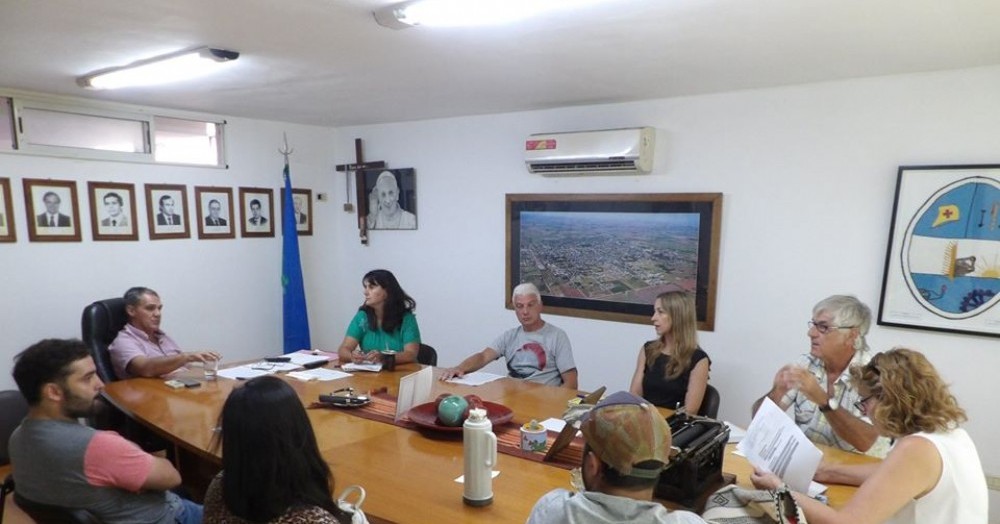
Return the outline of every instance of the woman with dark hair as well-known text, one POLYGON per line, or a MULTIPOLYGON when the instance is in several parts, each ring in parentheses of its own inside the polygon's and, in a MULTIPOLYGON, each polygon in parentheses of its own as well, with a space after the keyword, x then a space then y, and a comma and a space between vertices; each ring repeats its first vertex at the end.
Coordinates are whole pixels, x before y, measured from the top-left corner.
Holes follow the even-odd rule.
MULTIPOLYGON (((986 523, 988 518, 988 497, 985 478, 975 445, 960 423, 966 420, 966 415, 936 370, 922 353, 902 348, 895 349, 875 355, 867 364, 851 366, 851 382, 862 395, 856 405, 884 435, 896 439, 893 447, 883 462, 860 465, 821 464, 815 476, 818 482, 860 485, 859 489, 843 508, 835 510, 803 494, 792 492, 793 497, 811 524, 840 523, 862 524, 887 522, 895 524, 986 523)), ((756 471, 750 478, 758 488, 774 490, 787 489, 775 474, 756 471)))
POLYGON ((362 279, 365 300, 348 326, 346 335, 338 351, 341 362, 378 362, 382 351, 396 352, 395 363, 416 362, 420 344, 420 333, 413 311, 417 304, 401 287, 395 276, 389 270, 377 269, 369 272, 362 279))
POLYGON ((233 390, 226 401, 220 417, 221 436, 214 445, 222 444, 223 470, 211 482, 204 500, 204 524, 270 523, 277 524, 309 523, 336 524, 351 521, 337 506, 331 495, 334 485, 334 479, 330 469, 320 454, 310 420, 297 394, 291 386, 273 375, 249 379, 244 385, 233 390))
POLYGON ((681 291, 670 291, 659 295, 654 304, 654 313, 651 317, 658 339, 646 342, 639 353, 635 371, 629 389, 631 393, 644 398, 654 405, 674 409, 683 404, 687 413, 696 415, 701 408, 708 382, 711 361, 708 356, 698 345, 696 317, 694 300, 688 293, 681 291))

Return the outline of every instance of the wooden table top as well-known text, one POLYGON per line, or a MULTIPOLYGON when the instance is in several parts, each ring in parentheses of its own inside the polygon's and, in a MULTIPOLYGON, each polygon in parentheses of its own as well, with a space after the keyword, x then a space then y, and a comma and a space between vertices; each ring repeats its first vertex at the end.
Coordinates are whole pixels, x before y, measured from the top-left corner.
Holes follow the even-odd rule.
MULTIPOLYGON (((476 509, 462 503, 462 485, 453 481, 464 472, 461 433, 448 438, 431 438, 424 433, 352 415, 344 410, 311 409, 307 411, 313 425, 321 452, 334 472, 338 492, 350 484, 361 484, 368 493, 362 509, 381 522, 476 522, 483 518, 493 522, 524 522, 535 502, 545 493, 557 487, 571 489, 569 470, 504 454, 498 454, 498 475, 494 480, 494 504, 476 509)), ((171 389, 161 379, 139 378, 107 383, 103 395, 121 410, 187 451, 216 464, 222 463, 212 446, 220 410, 228 394, 239 382, 222 378, 197 388, 171 389)), ((473 388, 439 381, 435 378, 431 399, 442 393, 475 394, 488 401, 499 403, 511 409, 517 422, 560 416, 577 391, 506 378, 473 388)), ((360 392, 386 387, 391 395, 397 395, 399 378, 422 368, 420 364, 405 364, 390 372, 371 373, 357 372, 350 377, 330 382, 304 382, 286 379, 307 406, 321 395, 350 385, 360 392)), ((736 474, 738 484, 749 485, 750 466, 746 460, 727 451, 723 471, 736 474)), ((831 485, 830 505, 841 506, 850 496, 855 488, 831 485)), ((860 463, 868 459, 860 455, 824 449, 828 459, 860 463)))

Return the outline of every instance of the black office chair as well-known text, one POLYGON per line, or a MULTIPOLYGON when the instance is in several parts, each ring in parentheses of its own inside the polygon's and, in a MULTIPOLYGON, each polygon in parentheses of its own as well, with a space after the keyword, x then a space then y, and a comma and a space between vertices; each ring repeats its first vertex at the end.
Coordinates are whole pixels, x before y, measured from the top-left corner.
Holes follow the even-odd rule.
MULTIPOLYGON (((18 390, 5 390, 0 392, 0 470, 10 470, 6 467, 10 462, 10 458, 8 445, 9 437, 27 414, 29 405, 18 390)), ((0 486, 0 524, 2 524, 6 497, 14 489, 14 482, 12 474, 8 473, 0 486)))
POLYGON ((95 516, 89 512, 83 509, 68 508, 35 502, 27 499, 15 490, 13 493, 13 499, 18 506, 35 521, 39 523, 52 524, 101 524, 101 521, 95 516))
MULTIPOLYGON (((119 380, 113 367, 108 347, 128 322, 124 298, 118 297, 96 301, 84 308, 81 319, 82 339, 87 347, 95 363, 97 373, 103 382, 108 383, 119 380)), ((113 430, 136 443, 146 451, 171 450, 166 441, 136 423, 101 397, 102 402, 90 424, 99 429, 113 430)))
POLYGON ((105 384, 119 379, 115 373, 111 360, 108 347, 127 322, 128 318, 126 313, 124 299, 120 297, 96 301, 85 308, 82 315, 82 340, 89 350, 96 366, 98 375, 105 384))
POLYGON ((721 400, 720 395, 717 389, 710 385, 706 385, 706 391, 698 415, 714 419, 717 418, 721 400))
POLYGON ((437 351, 431 346, 424 344, 420 344, 420 346, 417 357, 417 362, 421 364, 432 366, 437 366, 437 351))

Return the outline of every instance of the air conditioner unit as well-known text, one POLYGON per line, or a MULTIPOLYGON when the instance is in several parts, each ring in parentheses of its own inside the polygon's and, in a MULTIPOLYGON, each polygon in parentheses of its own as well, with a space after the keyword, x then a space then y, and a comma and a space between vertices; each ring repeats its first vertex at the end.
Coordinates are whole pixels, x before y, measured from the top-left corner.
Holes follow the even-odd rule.
POLYGON ((652 167, 655 144, 655 129, 651 127, 634 128, 543 134, 533 134, 525 141, 525 162, 529 172, 547 175, 590 174, 628 174, 649 173, 652 167))

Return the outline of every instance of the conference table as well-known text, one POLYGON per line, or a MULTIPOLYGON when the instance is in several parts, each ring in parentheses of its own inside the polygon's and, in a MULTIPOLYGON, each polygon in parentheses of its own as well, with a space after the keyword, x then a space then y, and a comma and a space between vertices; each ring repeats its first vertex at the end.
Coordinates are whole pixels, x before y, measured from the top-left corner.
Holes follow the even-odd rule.
MULTIPOLYGON (((353 483, 363 486, 368 493, 362 507, 372 522, 412 523, 433 522, 524 522, 535 502, 545 493, 555 488, 571 489, 569 469, 544 462, 498 452, 498 475, 493 481, 494 503, 484 507, 471 507, 462 502, 462 485, 454 480, 464 472, 461 432, 452 433, 417 430, 359 416, 351 409, 325 408, 307 410, 316 434, 320 451, 334 472, 337 493, 353 483)), ((221 468, 221 453, 215 442, 220 411, 229 392, 241 382, 220 377, 195 388, 172 389, 156 378, 134 378, 106 384, 103 394, 113 405, 175 446, 175 460, 194 498, 199 499, 212 476, 221 468)), ((560 417, 577 391, 506 378, 475 387, 437 381, 440 370, 436 368, 431 399, 442 393, 471 394, 512 409, 514 423, 560 417)), ((395 371, 355 372, 349 377, 323 382, 285 378, 308 408, 320 395, 349 386, 360 392, 386 389, 384 396, 397 396, 400 378, 425 366, 414 364, 397 365, 395 371)), ((722 471, 735 475, 738 485, 749 486, 750 465, 745 458, 733 454, 734 445, 728 445, 722 471)), ((875 459, 824 447, 825 459, 845 463, 860 463, 875 459)), ((843 505, 856 488, 845 486, 830 486, 827 497, 834 508, 843 505)), ((190 378, 201 374, 200 369, 190 371, 190 378)))

